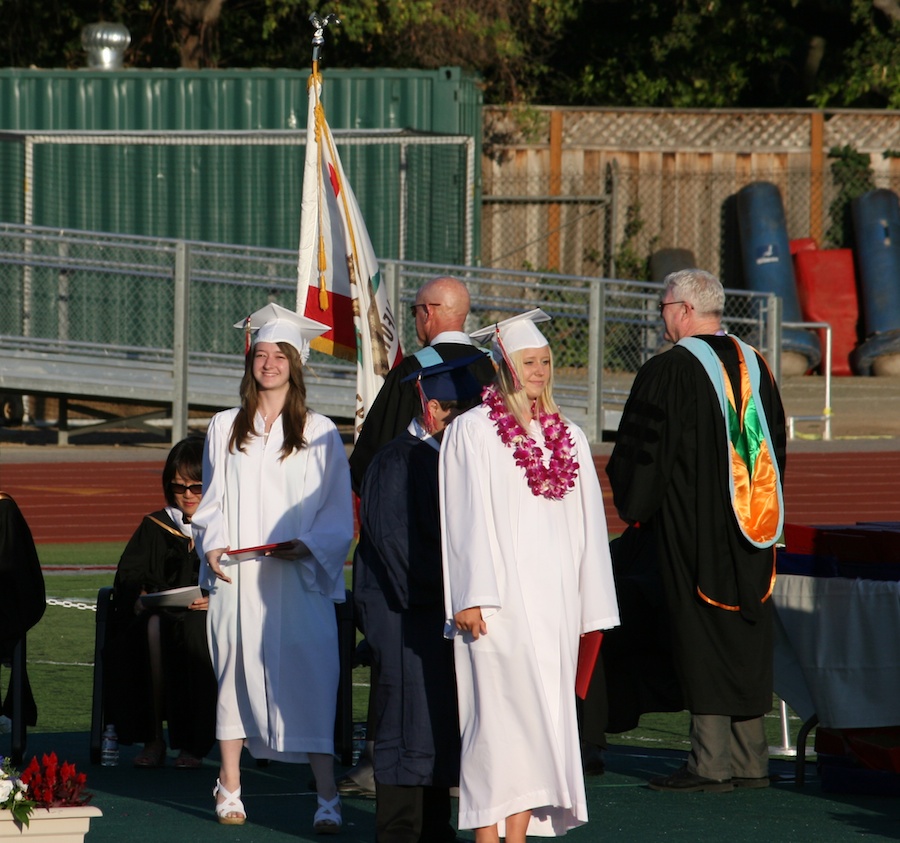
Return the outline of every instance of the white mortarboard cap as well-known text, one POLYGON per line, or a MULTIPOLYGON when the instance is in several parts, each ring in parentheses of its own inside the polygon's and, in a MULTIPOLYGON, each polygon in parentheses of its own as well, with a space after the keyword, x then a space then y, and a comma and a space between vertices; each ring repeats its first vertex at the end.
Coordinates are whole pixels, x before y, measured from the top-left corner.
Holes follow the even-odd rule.
POLYGON ((287 342, 297 350, 304 365, 307 361, 310 351, 310 341, 329 330, 329 326, 301 315, 277 304, 269 303, 233 326, 253 332, 253 344, 261 341, 274 343, 287 342))
POLYGON ((534 323, 549 321, 551 317, 538 307, 529 311, 484 327, 470 334, 471 339, 485 343, 494 339, 492 351, 495 361, 500 362, 504 349, 507 355, 526 348, 541 348, 548 345, 548 341, 534 323), (497 345, 498 333, 503 349, 499 349, 497 345))

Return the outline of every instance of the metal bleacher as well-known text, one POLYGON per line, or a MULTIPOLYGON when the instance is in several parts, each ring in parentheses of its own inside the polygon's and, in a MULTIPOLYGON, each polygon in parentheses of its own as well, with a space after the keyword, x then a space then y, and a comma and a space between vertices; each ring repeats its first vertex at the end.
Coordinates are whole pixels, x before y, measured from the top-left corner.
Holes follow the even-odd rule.
MULTIPOLYGON (((67 444, 71 437, 109 427, 128 427, 166 436, 166 428, 151 421, 171 419, 172 442, 186 435, 189 409, 214 411, 237 404, 244 362, 238 337, 229 324, 265 301, 277 300, 291 306, 295 298, 296 256, 289 252, 86 232, 70 232, 0 223, 0 298, 6 305, 0 316, 0 393, 57 398, 58 419, 34 419, 58 427, 60 444, 67 444), (80 418, 73 424, 69 415, 76 412, 80 418)), ((351 419, 355 411, 356 381, 354 365, 317 355, 306 372, 309 405, 335 419, 351 419)))
MULTIPOLYGON (((67 444, 70 437, 111 427, 141 428, 165 436, 165 429, 148 424, 154 419, 186 417, 187 408, 216 410, 235 405, 238 400, 244 361, 233 355, 189 355, 184 398, 171 351, 57 342, 0 335, 0 391, 56 397, 59 401, 59 444, 67 444), (124 405, 120 414, 74 404, 78 399, 124 405), (95 421, 71 427, 67 412, 76 407, 82 416, 93 416, 95 421), (159 406, 149 411, 129 414, 128 405, 159 406), (177 407, 183 400, 185 407, 181 410, 177 407)), ((320 365, 306 372, 309 405, 332 418, 349 419, 354 414, 356 389, 355 371, 346 366, 334 365, 326 367, 320 365)), ((185 433, 173 424, 172 441, 185 433)))

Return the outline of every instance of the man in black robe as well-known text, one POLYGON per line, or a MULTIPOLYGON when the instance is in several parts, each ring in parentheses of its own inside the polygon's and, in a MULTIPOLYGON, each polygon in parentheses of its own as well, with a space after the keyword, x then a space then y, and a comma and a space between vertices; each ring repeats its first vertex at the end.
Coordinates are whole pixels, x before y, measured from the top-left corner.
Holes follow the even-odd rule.
POLYGON ((692 713, 691 750, 685 766, 674 774, 651 780, 650 788, 677 792, 728 791, 736 787, 765 787, 768 783, 768 751, 762 716, 771 709, 773 638, 771 592, 774 581, 774 546, 783 525, 782 478, 785 460, 784 414, 778 389, 764 360, 755 350, 721 330, 725 293, 716 277, 696 269, 669 274, 659 308, 666 326, 666 337, 677 345, 647 362, 636 376, 607 469, 617 509, 624 521, 654 530, 662 581, 672 624, 673 656, 686 707, 692 713))
POLYGON ((427 368, 412 376, 421 397, 422 414, 411 422, 407 430, 380 450, 368 468, 361 491, 360 538, 354 562, 354 595, 361 627, 368 641, 379 680, 374 689, 376 827, 378 843, 440 843, 457 839, 450 822, 450 788, 458 785, 460 745, 452 645, 443 635, 444 619, 438 480, 439 444, 445 426, 461 411, 479 402, 481 386, 466 368, 472 357, 427 368))

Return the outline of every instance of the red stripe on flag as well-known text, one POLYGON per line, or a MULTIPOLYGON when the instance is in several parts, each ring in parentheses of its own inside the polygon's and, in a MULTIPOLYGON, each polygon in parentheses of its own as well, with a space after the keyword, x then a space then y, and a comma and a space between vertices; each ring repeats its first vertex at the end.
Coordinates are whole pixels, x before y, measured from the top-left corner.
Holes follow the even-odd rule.
POLYGON ((327 291, 327 311, 320 307, 318 286, 309 285, 304 315, 310 318, 330 326, 329 330, 311 343, 313 348, 350 360, 356 360, 356 339, 353 318, 353 305, 349 298, 327 291))
POLYGON ((335 197, 338 197, 340 193, 340 182, 334 167, 331 162, 327 162, 329 177, 335 197))

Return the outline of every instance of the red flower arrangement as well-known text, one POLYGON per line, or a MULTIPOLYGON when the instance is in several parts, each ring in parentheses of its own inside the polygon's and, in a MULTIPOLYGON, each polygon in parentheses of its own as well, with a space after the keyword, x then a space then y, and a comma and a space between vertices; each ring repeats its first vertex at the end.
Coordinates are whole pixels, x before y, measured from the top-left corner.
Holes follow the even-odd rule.
POLYGON ((40 765, 36 756, 32 757, 31 762, 21 775, 22 782, 27 785, 29 798, 38 807, 48 808, 78 806, 86 805, 92 799, 92 794, 86 791, 86 774, 77 772, 74 764, 64 762, 60 766, 55 752, 48 755, 44 754, 40 765))

